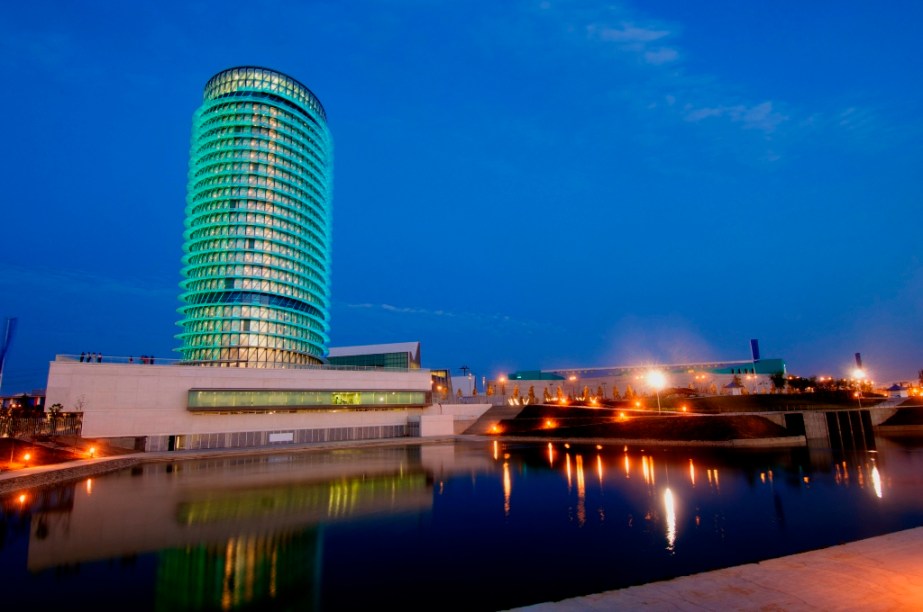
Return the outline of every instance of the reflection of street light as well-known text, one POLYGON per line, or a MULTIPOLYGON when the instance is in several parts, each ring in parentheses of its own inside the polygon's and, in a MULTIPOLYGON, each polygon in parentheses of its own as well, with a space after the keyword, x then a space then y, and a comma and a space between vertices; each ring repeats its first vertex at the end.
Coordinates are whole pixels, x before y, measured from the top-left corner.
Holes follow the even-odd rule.
POLYGON ((647 381, 648 385, 654 388, 657 397, 658 407, 658 412, 661 413, 661 406, 659 392, 666 384, 666 378, 663 372, 657 370, 653 370, 647 373, 647 381))

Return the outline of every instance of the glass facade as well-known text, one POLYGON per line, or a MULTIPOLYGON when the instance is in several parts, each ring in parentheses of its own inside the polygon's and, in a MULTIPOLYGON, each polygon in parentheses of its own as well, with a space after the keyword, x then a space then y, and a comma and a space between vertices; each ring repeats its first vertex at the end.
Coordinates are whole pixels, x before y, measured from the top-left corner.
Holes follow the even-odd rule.
POLYGON ((206 83, 203 103, 194 116, 188 183, 181 291, 179 350, 185 362, 238 367, 274 367, 324 363, 328 344, 333 150, 324 109, 312 92, 301 83, 276 71, 255 67, 238 67, 219 73, 206 83))
POLYGON ((386 353, 329 357, 328 360, 331 365, 355 366, 359 367, 405 369, 419 369, 420 365, 412 360, 410 354, 406 352, 392 352, 386 353))
POLYGON ((328 409, 332 407, 369 408, 402 408, 414 406, 422 407, 432 402, 428 391, 375 390, 243 390, 225 389, 211 390, 193 389, 188 392, 188 411, 226 411, 328 409))

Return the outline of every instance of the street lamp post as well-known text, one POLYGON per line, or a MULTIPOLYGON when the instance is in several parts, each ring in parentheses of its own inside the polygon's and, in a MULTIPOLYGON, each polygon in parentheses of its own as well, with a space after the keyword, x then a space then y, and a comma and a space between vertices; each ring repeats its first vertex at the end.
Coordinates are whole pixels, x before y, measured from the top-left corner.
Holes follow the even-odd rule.
POLYGON ((662 413, 659 391, 666 385, 666 378, 662 371, 654 370, 647 373, 647 381, 649 385, 655 389, 658 407, 658 413, 662 413))
POLYGON ((862 368, 858 368, 854 370, 853 375, 857 382, 857 386, 855 396, 857 398, 859 410, 861 408, 862 381, 866 378, 866 374, 862 368))

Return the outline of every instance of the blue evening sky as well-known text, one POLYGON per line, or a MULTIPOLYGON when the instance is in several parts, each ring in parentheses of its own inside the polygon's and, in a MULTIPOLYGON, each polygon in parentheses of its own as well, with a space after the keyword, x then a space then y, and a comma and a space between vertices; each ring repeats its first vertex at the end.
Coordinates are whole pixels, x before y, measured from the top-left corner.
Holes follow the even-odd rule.
POLYGON ((44 387, 48 363, 58 353, 173 357, 191 120, 208 78, 235 65, 261 65, 285 72, 309 86, 325 105, 335 148, 331 346, 421 340, 424 367, 471 368, 479 378, 513 370, 749 358, 749 339, 758 337, 763 357, 784 357, 792 374, 845 376, 858 351, 876 381, 910 380, 923 365, 921 230, 923 213, 923 63, 920 2, 670 1, 418 1, 124 2, 31 0, 0 5, 1 114, 5 119, 0 265, 0 316, 19 318, 2 383, 4 394, 44 387))

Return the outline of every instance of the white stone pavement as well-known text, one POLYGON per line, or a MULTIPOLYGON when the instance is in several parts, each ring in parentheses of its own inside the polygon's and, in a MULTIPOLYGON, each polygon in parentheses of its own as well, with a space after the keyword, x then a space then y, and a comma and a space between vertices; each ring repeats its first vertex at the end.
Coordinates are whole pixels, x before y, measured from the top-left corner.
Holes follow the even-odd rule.
POLYGON ((522 612, 554 612, 631 610, 683 612, 722 611, 864 611, 923 611, 923 527, 913 529, 791 556, 581 597, 518 608, 522 612))

